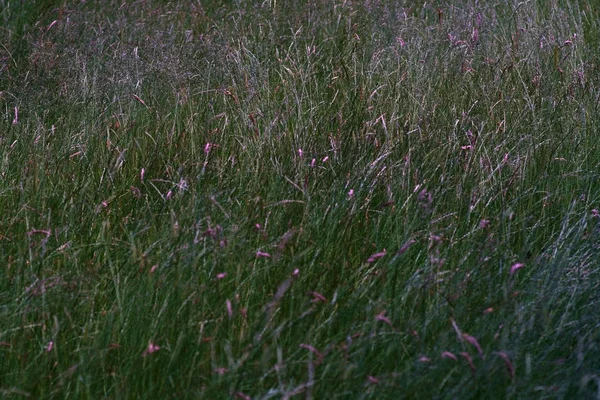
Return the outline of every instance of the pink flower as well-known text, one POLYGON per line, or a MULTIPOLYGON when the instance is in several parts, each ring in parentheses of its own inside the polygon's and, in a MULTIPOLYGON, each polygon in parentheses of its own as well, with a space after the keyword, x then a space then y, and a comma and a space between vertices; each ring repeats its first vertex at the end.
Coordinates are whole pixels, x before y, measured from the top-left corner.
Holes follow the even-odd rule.
POLYGON ((431 242, 434 243, 438 243, 442 242, 443 239, 442 236, 434 234, 431 234, 430 237, 431 242))
POLYGON ((223 375, 228 372, 228 369, 223 367, 219 367, 214 369, 214 372, 220 375, 223 375))
POLYGON ((481 347, 476 338, 466 333, 463 333, 463 338, 469 343, 475 347, 480 355, 481 356, 483 356, 483 352, 481 347))
POLYGON ((402 254, 407 251, 409 247, 413 245, 416 241, 412 239, 411 239, 402 245, 402 247, 398 250, 397 254, 402 254))
POLYGON ((484 229, 490 226, 490 221, 486 219, 481 219, 479 223, 480 228, 484 229))
POLYGON ((46 351, 47 352, 51 352, 53 349, 54 345, 53 341, 49 341, 49 342, 45 349, 46 351))
POLYGON ((473 27, 472 31, 471 38, 473 42, 477 42, 479 38, 479 33, 477 28, 475 27, 473 27))
POLYGON ((501 358, 502 358, 505 363, 509 373, 511 377, 511 379, 514 379, 515 375, 515 368, 506 352, 501 351, 499 352, 494 353, 501 358))
POLYGON ((323 354, 319 352, 316 348, 310 345, 306 344, 300 344, 299 348, 300 347, 306 349, 311 352, 315 355, 317 356, 317 364, 321 364, 323 360, 324 356, 323 354))
POLYGON ((140 172, 140 179, 143 183, 145 175, 145 170, 143 167, 140 172))
POLYGON ((591 212, 593 217, 600 217, 600 211, 597 209, 592 209, 591 212))
POLYGON ((131 186, 130 188, 132 193, 135 198, 140 199, 142 197, 141 190, 138 188, 134 186, 131 186))
POLYGON ((233 317, 233 313, 232 304, 230 300, 228 298, 226 301, 226 307, 228 315, 230 319, 233 317))
POLYGON ((431 361, 432 360, 428 357, 426 356, 422 356, 420 357, 419 357, 418 361, 423 363, 427 363, 431 361))
POLYGON ((447 358, 451 359, 455 361, 457 361, 457 357, 452 353, 448 351, 443 351, 441 355, 442 358, 447 358))
POLYGON ((258 252, 257 250, 256 257, 259 258, 269 258, 272 256, 269 253, 265 252, 263 252, 259 250, 258 252))
POLYGON ((348 197, 351 198, 355 197, 354 196, 354 190, 352 189, 350 189, 348 193, 348 197))
POLYGON ((297 277, 299 276, 300 270, 297 268, 293 271, 292 276, 297 277))
POLYGON ((18 108, 16 107, 14 107, 14 118, 12 122, 13 126, 14 125, 18 124, 19 120, 18 115, 18 108))
POLYGON ((314 291, 307 293, 313 296, 313 299, 310 301, 313 303, 323 302, 326 303, 327 301, 326 297, 319 293, 315 291, 314 291))
POLYGON ((511 276, 513 274, 520 269, 522 269, 526 265, 522 263, 516 263, 511 266, 510 272, 511 276))
POLYGON ((381 321, 385 323, 391 327, 393 326, 391 320, 386 316, 385 315, 385 311, 383 311, 374 318, 378 321, 381 321))
POLYGON ((316 160, 314 157, 311 161, 311 165, 310 163, 311 168, 314 168, 316 164, 316 160))
POLYGON ((161 347, 156 345, 151 342, 149 342, 148 346, 141 355, 144 357, 157 351, 160 350, 161 347))
POLYGON ((226 272, 221 272, 216 275, 216 278, 219 280, 224 278, 228 275, 227 274, 226 272))
POLYGON ((421 204, 424 208, 429 208, 432 204, 433 201, 431 193, 429 193, 426 189, 422 189, 419 193, 418 195, 418 199, 421 204))
POLYGON ((212 146, 210 143, 206 143, 206 144, 204 148, 204 152, 207 156, 208 155, 212 146))
POLYGON ((322 163, 326 163, 329 159, 329 158, 330 157, 326 156, 322 159, 322 163))
POLYGON ((301 159, 303 156, 303 151, 300 147, 298 150, 298 155, 301 159))
POLYGON ((377 377, 372 376, 368 375, 370 376, 367 376, 367 380, 371 383, 373 384, 377 384, 379 383, 379 379, 375 378, 377 377))
POLYGON ((469 353, 465 352, 461 352, 460 355, 464 358, 465 358, 472 372, 475 373, 476 369, 472 359, 469 353))
POLYGON ((368 258, 367 263, 372 263, 379 259, 383 257, 387 254, 387 251, 384 249, 383 251, 379 252, 373 254, 368 258))

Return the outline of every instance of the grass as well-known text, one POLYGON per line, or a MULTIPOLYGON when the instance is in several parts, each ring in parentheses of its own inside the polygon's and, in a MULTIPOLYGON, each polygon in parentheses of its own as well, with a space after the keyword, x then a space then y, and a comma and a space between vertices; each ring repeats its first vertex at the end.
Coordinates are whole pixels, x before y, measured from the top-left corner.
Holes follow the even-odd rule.
POLYGON ((402 3, 333 1, 195 2, 22 2, 2 0, 0 33, 0 177, 0 391, 5 398, 283 398, 594 398, 600 395, 600 290, 600 145, 596 135, 600 128, 600 9, 593 1, 419 2, 402 3))

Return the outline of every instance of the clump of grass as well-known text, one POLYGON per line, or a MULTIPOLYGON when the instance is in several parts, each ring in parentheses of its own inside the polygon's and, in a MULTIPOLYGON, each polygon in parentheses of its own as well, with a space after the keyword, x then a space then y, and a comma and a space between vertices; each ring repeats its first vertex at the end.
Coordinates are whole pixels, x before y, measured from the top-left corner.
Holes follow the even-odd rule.
POLYGON ((456 5, 422 2, 392 5, 375 2, 309 2, 220 5, 147 2, 135 6, 112 2, 5 5, 1 15, 7 34, 0 50, 1 153, 0 220, 1 297, 0 350, 3 354, 0 385, 3 396, 59 397, 170 398, 395 398, 409 392, 426 398, 537 397, 590 397, 598 392, 597 305, 600 149, 594 135, 598 126, 598 7, 583 0, 568 4, 514 3, 483 5, 468 0, 456 5))

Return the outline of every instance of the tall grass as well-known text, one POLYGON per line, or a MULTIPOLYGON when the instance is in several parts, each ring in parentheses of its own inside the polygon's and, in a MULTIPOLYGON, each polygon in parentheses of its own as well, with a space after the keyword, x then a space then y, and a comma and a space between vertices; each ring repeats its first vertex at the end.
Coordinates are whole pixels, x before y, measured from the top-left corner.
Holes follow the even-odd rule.
POLYGON ((1 2, 0 99, 0 175, 0 391, 5 398, 411 398, 590 398, 599 395, 600 144, 599 8, 593 1, 403 2, 302 1, 298 2, 53 2, 1 2))

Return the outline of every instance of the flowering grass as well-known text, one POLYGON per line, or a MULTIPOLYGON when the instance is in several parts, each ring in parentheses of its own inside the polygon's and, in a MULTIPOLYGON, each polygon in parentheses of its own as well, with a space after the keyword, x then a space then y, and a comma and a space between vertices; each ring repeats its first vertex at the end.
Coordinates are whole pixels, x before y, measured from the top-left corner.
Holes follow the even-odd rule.
POLYGON ((412 2, 347 1, 253 2, 69 2, 0 2, 0 353, 0 394, 5 398, 211 398, 264 399, 316 398, 593 398, 600 395, 600 140, 600 9, 594 1, 412 2))

